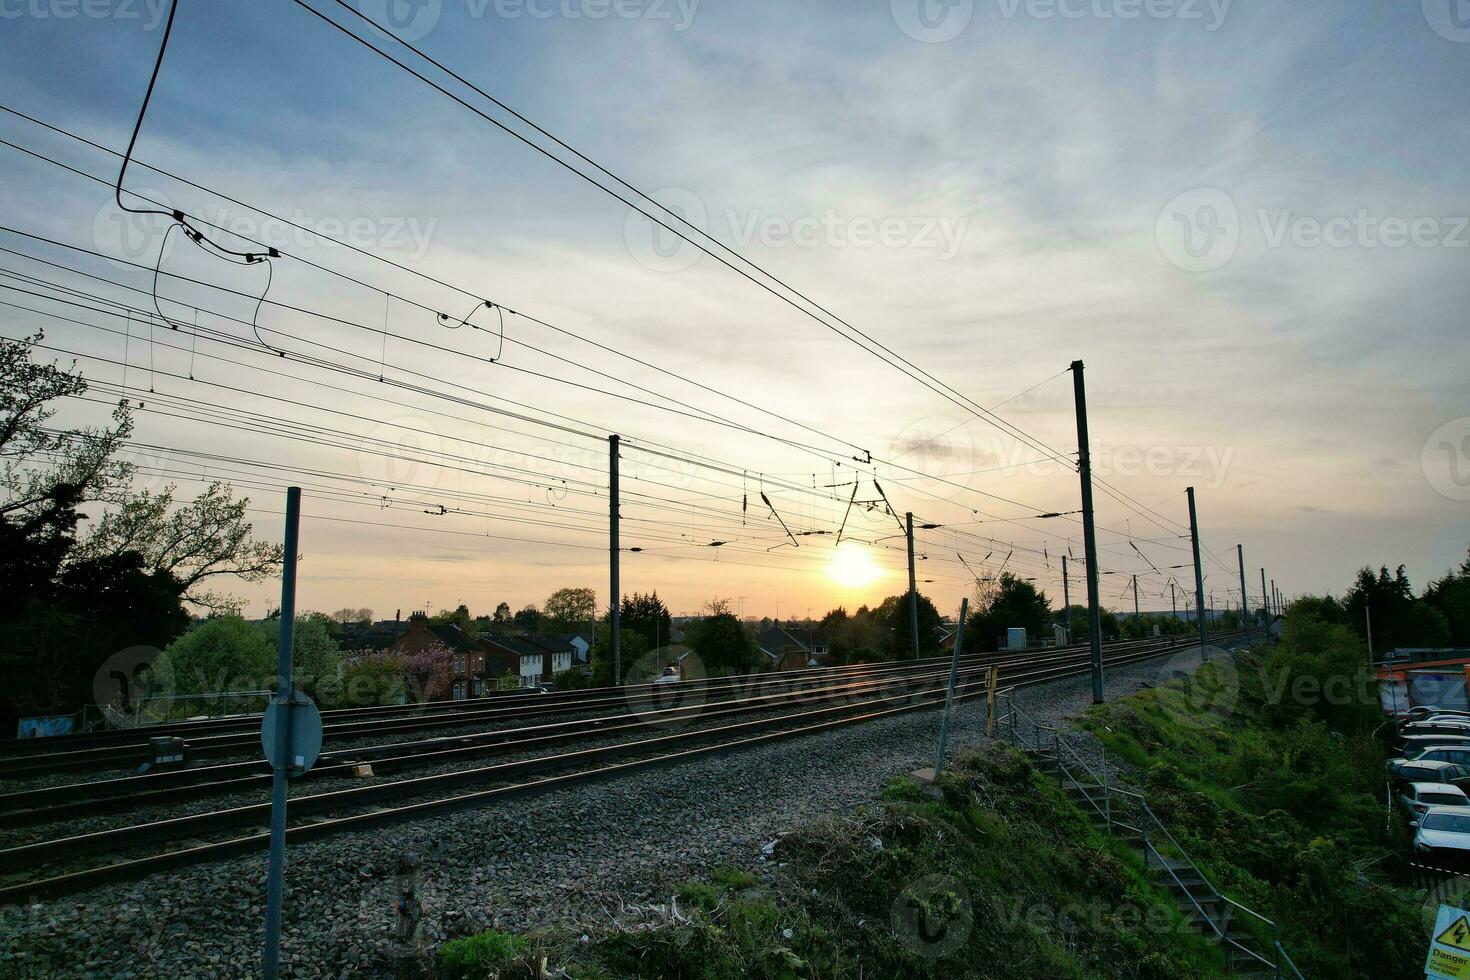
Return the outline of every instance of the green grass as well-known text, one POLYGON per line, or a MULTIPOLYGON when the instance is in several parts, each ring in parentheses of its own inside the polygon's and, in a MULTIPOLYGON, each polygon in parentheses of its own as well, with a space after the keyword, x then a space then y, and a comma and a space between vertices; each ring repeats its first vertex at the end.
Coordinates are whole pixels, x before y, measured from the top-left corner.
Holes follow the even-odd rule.
POLYGON ((1135 855, 1095 829, 1055 785, 1012 749, 996 746, 961 757, 940 782, 941 799, 926 800, 911 781, 894 781, 880 803, 850 816, 805 827, 782 841, 775 856, 781 867, 758 876, 727 867, 680 888, 675 898, 684 921, 593 933, 586 944, 567 936, 538 936, 556 965, 581 978, 637 977, 712 980, 811 978, 1145 978, 1155 980, 1225 976, 1221 954, 1186 928, 1171 904, 1149 881, 1135 855))
POLYGON ((1426 943, 1419 923, 1420 897, 1397 886, 1396 868, 1408 836, 1400 814, 1387 829, 1383 796, 1383 747, 1372 734, 1381 721, 1373 688, 1363 676, 1367 653, 1349 632, 1293 612, 1280 645, 1229 661, 1214 661, 1188 677, 1090 711, 1082 725, 1100 737, 1109 751, 1141 771, 1154 809, 1226 895, 1281 924, 1283 942, 1307 977, 1421 978, 1426 943), (1350 696, 1324 699, 1313 695, 1317 682, 1336 677, 1350 696))

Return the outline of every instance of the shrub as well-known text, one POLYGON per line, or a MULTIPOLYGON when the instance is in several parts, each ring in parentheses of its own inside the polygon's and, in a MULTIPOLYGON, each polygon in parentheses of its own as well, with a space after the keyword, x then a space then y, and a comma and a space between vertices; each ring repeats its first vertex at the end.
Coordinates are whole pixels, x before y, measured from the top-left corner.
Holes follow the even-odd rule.
POLYGON ((447 980, 481 980, 490 976, 492 972, 505 967, 527 947, 527 941, 521 938, 494 929, 448 941, 439 947, 438 962, 440 973, 447 980))

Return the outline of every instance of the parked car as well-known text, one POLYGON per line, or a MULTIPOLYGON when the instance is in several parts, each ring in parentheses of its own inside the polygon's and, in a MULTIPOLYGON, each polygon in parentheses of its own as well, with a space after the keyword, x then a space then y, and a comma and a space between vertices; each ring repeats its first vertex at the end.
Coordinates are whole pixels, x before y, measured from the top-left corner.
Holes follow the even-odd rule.
POLYGON ((1393 771, 1394 777, 1404 783, 1412 783, 1416 782, 1448 784, 1458 786, 1470 784, 1470 767, 1451 762, 1441 761, 1416 761, 1406 762, 1393 771))
POLYGON ((1421 721, 1437 717, 1470 719, 1470 710, 1440 708, 1436 706, 1422 705, 1410 708, 1406 714, 1411 721, 1421 721))
POLYGON ((664 672, 652 683, 659 684, 671 684, 680 683, 682 679, 679 674, 677 667, 670 666, 665 668, 664 672))
POLYGON ((1413 753, 1420 750, 1433 747, 1457 747, 1470 746, 1470 735, 1423 734, 1404 737, 1398 740, 1400 751, 1405 758, 1412 757, 1413 753))
POLYGON ((1453 720, 1428 720, 1420 722, 1412 722, 1402 726, 1401 735, 1406 737, 1411 735, 1432 734, 1447 734, 1470 735, 1470 720, 1451 719, 1453 720))
POLYGON ((1470 808, 1470 798, 1457 786, 1445 783, 1427 782, 1411 782, 1404 786, 1399 795, 1399 800, 1416 818, 1425 814, 1433 807, 1444 806, 1470 808))
POLYGON ((1444 863, 1447 859, 1460 866, 1470 861, 1470 808, 1459 806, 1432 806, 1411 824, 1416 827, 1412 846, 1416 854, 1433 857, 1444 863))
POLYGON ((1411 762, 1431 762, 1438 761, 1449 762, 1470 768, 1470 745, 1429 745, 1415 748, 1405 753, 1403 757, 1392 759, 1386 764, 1390 772, 1395 772, 1402 766, 1411 762))

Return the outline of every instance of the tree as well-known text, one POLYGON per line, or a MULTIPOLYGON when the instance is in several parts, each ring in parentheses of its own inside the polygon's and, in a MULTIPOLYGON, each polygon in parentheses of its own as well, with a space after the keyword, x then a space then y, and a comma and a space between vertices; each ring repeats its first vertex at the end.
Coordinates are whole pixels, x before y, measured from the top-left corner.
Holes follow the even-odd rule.
POLYGON ((594 622, 596 618, 596 594, 591 588, 561 588, 546 599, 544 611, 549 627, 560 630, 573 628, 594 622))
POLYGON ((492 620, 497 626, 502 626, 509 625, 512 619, 512 615, 510 607, 507 602, 501 601, 495 608, 492 620))
MULTIPOLYGON (((167 675, 171 677, 174 696, 208 694, 227 691, 267 689, 275 678, 275 649, 265 630, 237 615, 224 615, 209 618, 182 635, 163 651, 167 675)), ((204 702, 191 699, 182 704, 189 709, 195 709, 204 702)))
POLYGON ((0 665, 7 683, 0 691, 0 725, 7 725, 20 712, 71 710, 92 699, 93 678, 112 654, 133 646, 168 646, 189 622, 180 602, 191 599, 226 606, 229 601, 205 591, 202 584, 226 573, 257 577, 269 574, 280 560, 250 538, 250 525, 243 521, 246 501, 234 501, 220 485, 171 513, 173 487, 154 495, 132 491, 133 467, 115 457, 132 432, 132 410, 126 401, 117 404, 108 427, 55 430, 45 425, 55 415, 54 400, 86 394, 88 384, 74 368, 35 362, 31 356, 42 338, 40 334, 18 341, 0 340, 0 555, 0 665), (78 532, 88 517, 94 520, 90 531, 78 532))
POLYGON ((967 633, 974 638, 966 644, 976 651, 996 650, 998 639, 1010 628, 1025 628, 1029 638, 1044 637, 1051 631, 1052 615, 1048 597, 1032 583, 1009 573, 1003 573, 994 587, 982 591, 977 595, 976 606, 966 625, 967 633))
POLYGON ((849 621, 849 616, 844 607, 839 607, 828 612, 819 623, 819 627, 823 629, 833 630, 838 629, 844 625, 849 621))
POLYGON ((1441 646, 1449 642, 1450 630, 1447 617, 1431 606, 1415 598, 1404 568, 1401 564, 1391 576, 1387 567, 1381 567, 1376 577, 1370 568, 1361 569, 1343 604, 1351 628, 1361 637, 1367 637, 1368 617, 1371 613, 1373 649, 1378 653, 1402 647, 1441 646))
POLYGON ((541 617, 539 610, 533 605, 528 605, 514 615, 513 622, 516 627, 524 630, 533 631, 539 628, 541 617))
MULTIPOLYGON (((598 624, 593 644, 589 652, 592 686, 601 687, 613 686, 614 680, 610 622, 606 618, 598 624)), ((618 683, 626 681, 638 662, 649 654, 651 648, 647 639, 637 631, 621 628, 619 634, 620 644, 619 657, 622 676, 618 683)))
POLYGON ((702 608, 707 617, 711 617, 732 614, 733 604, 731 600, 727 598, 715 597, 705 602, 702 608))
MULTIPOLYGON (((342 671, 342 657, 334 632, 335 623, 333 618, 320 613, 309 612, 297 617, 294 628, 293 649, 293 682, 315 698, 330 701, 334 695, 330 694, 339 684, 342 671)), ((270 648, 273 664, 279 640, 279 623, 268 621, 258 624, 270 648)), ((270 688, 274 682, 274 670, 270 676, 261 680, 260 689, 270 688)))
POLYGON ((473 615, 465 604, 461 604, 453 610, 442 610, 430 618, 430 623, 434 625, 454 625, 469 637, 477 636, 478 632, 473 615))
POLYGON ((136 551, 153 570, 170 572, 181 582, 186 602, 217 611, 230 604, 230 598, 204 588, 204 584, 224 575, 255 583, 276 574, 285 558, 283 545, 251 539, 252 526, 245 518, 250 498, 234 499, 231 489, 217 481, 187 505, 175 506, 173 485, 155 493, 145 491, 125 498, 116 509, 106 512, 77 548, 77 556, 83 560, 136 551))
POLYGON ((1424 594, 1423 601, 1444 616, 1450 637, 1449 642, 1457 646, 1470 645, 1470 555, 1457 571, 1452 571, 1430 585, 1424 594))
POLYGON ((656 646, 667 645, 670 641, 672 625, 670 612, 655 592, 647 595, 635 593, 630 597, 625 596, 620 609, 620 622, 622 629, 637 632, 656 646))
POLYGON ((942 619, 931 601, 922 594, 918 594, 919 651, 913 650, 909 592, 889 597, 876 610, 875 617, 877 624, 884 633, 884 653, 889 660, 916 659, 921 655, 938 653, 939 647, 939 635, 942 619))
POLYGON ((831 658, 834 665, 881 662, 885 657, 886 630, 878 621, 873 610, 864 605, 849 617, 845 614, 839 622, 831 612, 823 621, 824 627, 833 630, 830 645, 831 658))
POLYGON ((342 682, 334 698, 324 699, 324 703, 340 707, 349 707, 400 704, 406 702, 405 667, 401 659, 389 656, 369 656, 345 665, 342 682))
POLYGON ((747 673, 758 666, 758 654, 754 643, 737 618, 729 613, 720 613, 691 623, 685 629, 685 642, 702 660, 707 676, 727 676, 747 673))
POLYGON ((371 622, 373 618, 373 610, 368 608, 342 608, 333 613, 330 618, 340 624, 371 622))

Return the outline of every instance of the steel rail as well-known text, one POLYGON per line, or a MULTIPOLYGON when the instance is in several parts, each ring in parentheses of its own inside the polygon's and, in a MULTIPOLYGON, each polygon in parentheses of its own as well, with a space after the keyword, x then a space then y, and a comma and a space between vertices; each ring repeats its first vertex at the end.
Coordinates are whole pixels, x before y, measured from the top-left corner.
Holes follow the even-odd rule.
MULTIPOLYGON (((561 786, 601 779, 633 770, 662 766, 940 705, 943 689, 938 685, 922 691, 614 745, 297 798, 290 803, 293 819, 333 810, 374 807, 367 812, 308 821, 288 828, 288 839, 305 840, 337 832, 409 820, 423 814, 476 806, 494 799, 534 795, 561 786), (599 762, 666 748, 672 751, 647 758, 563 774, 547 775, 533 781, 387 808, 377 808, 380 802, 528 774, 555 773, 580 761, 599 762), (796 728, 766 731, 795 721, 807 722, 796 728), (712 739, 716 744, 689 748, 683 746, 712 739)), ((0 867, 29 869, 82 853, 107 852, 239 825, 260 825, 270 805, 256 804, 32 844, 0 851, 0 867)), ((0 887, 0 902, 12 902, 74 891, 111 880, 131 879, 154 871, 256 850, 266 842, 266 834, 254 835, 198 845, 0 887)), ((1031 676, 1008 678, 1008 687, 1029 686, 1084 673, 1089 666, 1058 665, 1031 671, 1031 676)), ((1164 655, 1180 645, 1171 641, 1147 649, 1122 652, 1113 658, 1115 664, 1127 664, 1164 655)), ((965 683, 956 694, 957 701, 986 695, 984 680, 965 683)))
MULTIPOLYGON (((706 719, 778 709, 786 706, 837 700, 899 684, 937 678, 940 672, 879 677, 807 690, 801 689, 720 702, 696 702, 671 708, 641 711, 519 728, 380 745, 322 755, 313 770, 295 779, 295 783, 350 775, 356 765, 366 762, 378 769, 404 768, 490 754, 520 751, 526 748, 658 728, 686 719, 706 719)), ((60 819, 78 813, 88 815, 125 810, 137 806, 246 790, 269 781, 269 767, 260 760, 47 787, 0 795, 0 827, 20 826, 60 819)), ((989 671, 988 665, 978 664, 967 668, 966 675, 989 671)))
MULTIPOLYGON (((324 741, 485 724, 505 720, 573 714, 608 708, 635 709, 660 697, 673 685, 647 685, 647 691, 601 696, 601 692, 621 692, 618 688, 599 689, 572 700, 549 703, 536 696, 534 704, 509 707, 483 707, 455 711, 452 715, 430 714, 378 721, 353 721, 324 725, 324 741)), ((128 744, 76 749, 0 759, 0 779, 13 779, 63 772, 125 767, 149 760, 152 752, 146 740, 128 744)), ((723 691, 745 687, 785 689, 818 686, 835 671, 847 671, 853 668, 831 668, 783 673, 772 682, 772 675, 760 674, 718 679, 723 691)), ((258 745, 259 719, 254 720, 252 729, 231 734, 207 735, 187 742, 190 755, 195 758, 253 751, 258 745)), ((948 658, 926 658, 922 660, 862 666, 864 676, 913 673, 946 662, 948 658)), ((963 664, 1004 664, 1008 652, 988 652, 963 658, 963 664)), ((1112 646, 1116 649, 1171 640, 1182 646, 1187 640, 1178 637, 1125 641, 1112 646)), ((1081 646, 1044 649, 1040 658, 1067 657, 1081 646)), ((687 689, 682 681, 680 690, 701 690, 698 686, 687 689)), ((154 730, 146 729, 145 736, 154 737, 154 730)))

